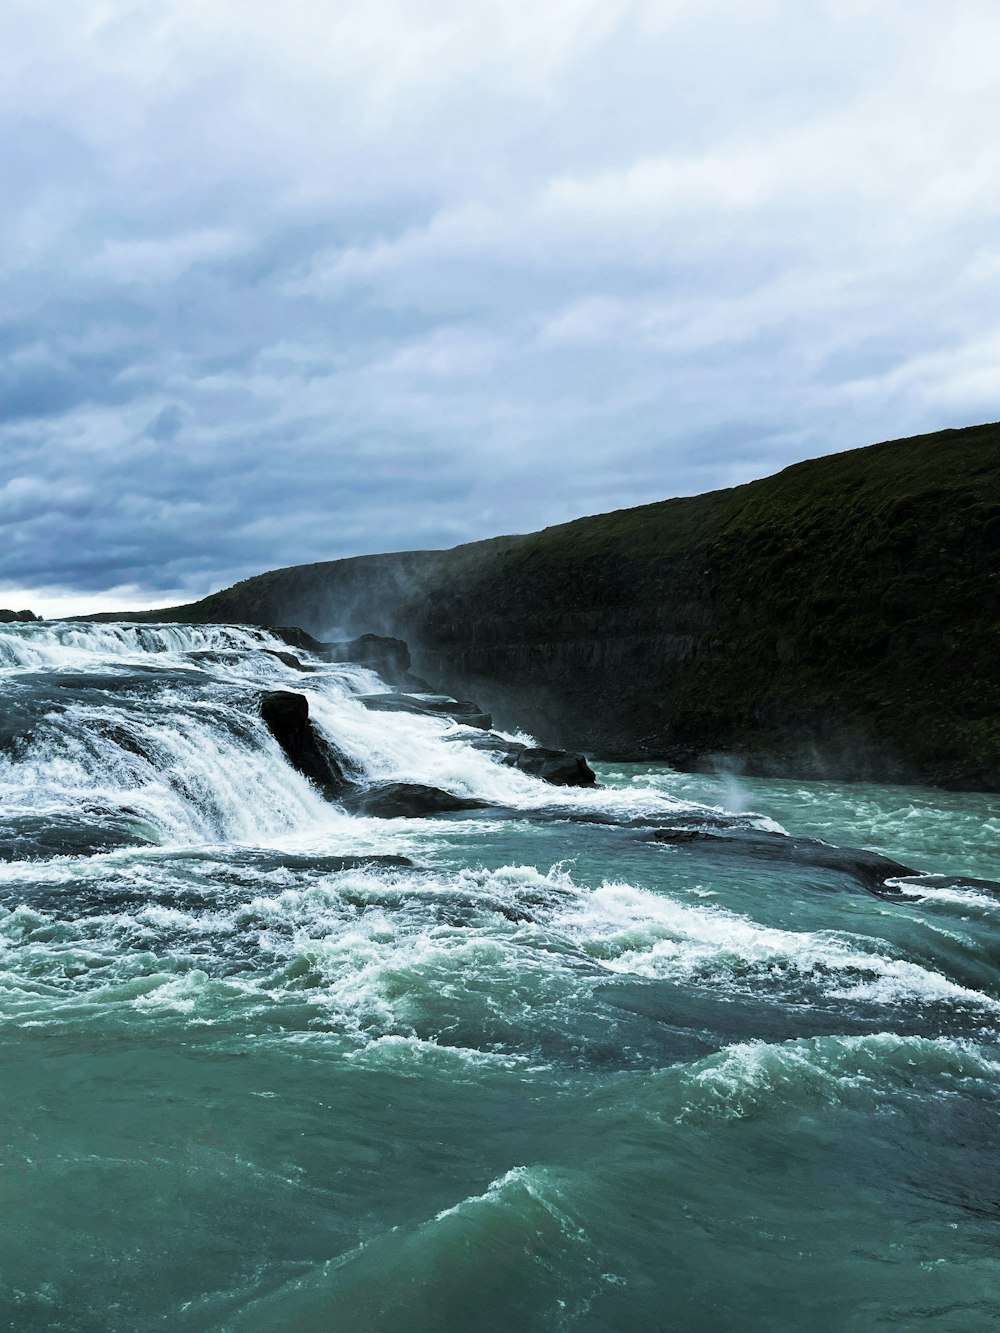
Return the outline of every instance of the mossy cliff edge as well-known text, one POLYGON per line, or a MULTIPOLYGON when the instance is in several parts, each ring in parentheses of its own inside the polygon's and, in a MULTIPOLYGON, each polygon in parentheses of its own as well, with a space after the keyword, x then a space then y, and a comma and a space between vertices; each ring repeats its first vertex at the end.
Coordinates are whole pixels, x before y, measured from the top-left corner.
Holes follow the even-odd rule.
POLYGON ((150 618, 289 624, 329 637, 372 630, 408 638, 419 674, 468 691, 506 723, 531 727, 545 742, 584 747, 601 758, 663 759, 685 767, 721 763, 746 771, 843 778, 883 777, 1000 790, 1000 423, 892 441, 794 465, 769 478, 727 490, 584 518, 527 536, 499 538, 440 552, 408 552, 299 566, 254 577, 203 600, 150 618))

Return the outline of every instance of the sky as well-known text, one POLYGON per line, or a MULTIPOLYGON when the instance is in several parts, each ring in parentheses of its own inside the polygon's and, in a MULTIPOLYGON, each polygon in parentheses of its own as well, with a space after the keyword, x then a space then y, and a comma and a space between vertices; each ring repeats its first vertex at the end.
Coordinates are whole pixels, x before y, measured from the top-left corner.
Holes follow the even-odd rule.
POLYGON ((438 547, 749 480, 806 457, 1000 415, 1000 6, 989 0, 282 0, 3 0, 0 20, 0 605, 59 615, 183 602, 271 567, 378 551, 438 547))

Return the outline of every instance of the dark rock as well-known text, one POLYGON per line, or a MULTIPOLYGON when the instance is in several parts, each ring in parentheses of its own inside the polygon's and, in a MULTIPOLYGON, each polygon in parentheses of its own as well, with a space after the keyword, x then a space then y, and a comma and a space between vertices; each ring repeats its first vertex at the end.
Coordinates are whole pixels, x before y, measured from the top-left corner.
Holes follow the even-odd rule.
POLYGON ((491 731, 469 735, 458 733, 449 735, 444 739, 458 741, 471 747, 500 757, 517 756, 526 748, 522 743, 511 741, 491 731))
POLYGON ((234 650, 197 649, 189 651, 184 655, 190 660, 198 663, 219 664, 235 661, 242 655, 234 650))
MULTIPOLYGON (((230 649, 199 649, 189 651, 186 655, 189 660, 199 663, 215 664, 238 663, 246 659, 248 655, 245 651, 230 649)), ((292 653, 274 649, 260 648, 259 652, 277 659, 287 666, 304 673, 316 671, 314 666, 304 664, 292 653)))
POLYGON ((352 793, 344 800, 345 807, 355 813, 385 818, 412 817, 485 808, 485 803, 474 799, 461 797, 430 786, 397 782, 378 784, 364 791, 352 793))
POLYGON ((156 764, 154 757, 146 745, 121 724, 97 720, 90 723, 91 729, 104 736, 118 747, 135 755, 150 764, 155 768, 156 764))
POLYGON ((596 777, 584 754, 547 748, 529 747, 491 732, 470 736, 458 735, 447 739, 460 740, 472 748, 485 751, 498 758, 501 763, 556 785, 588 786, 596 784, 596 777))
POLYGON ((507 765, 555 785, 578 786, 596 786, 596 777, 584 754, 544 748, 521 748, 517 754, 508 754, 502 761, 507 765))
POLYGON ((290 647, 323 655, 326 645, 297 626, 268 626, 268 632, 285 643, 290 647))
POLYGON ((378 672, 390 685, 412 685, 413 678, 408 675, 411 662, 409 649, 405 640, 371 634, 364 634, 352 640, 323 644, 323 654, 329 662, 345 662, 366 666, 378 672))
POLYGON ((306 673, 315 671, 316 668, 310 665, 303 664, 293 653, 269 649, 261 650, 268 655, 276 658, 285 665, 300 672, 306 673))
POLYGON ((447 695, 390 693, 384 694, 359 696, 360 702, 373 711, 404 712, 417 715, 447 717, 464 725, 480 729, 489 729, 492 725, 492 716, 484 712, 473 701, 459 701, 447 695))
POLYGON ((880 854, 863 849, 836 847, 814 839, 790 837, 783 834, 756 829, 702 830, 687 828, 663 828, 646 835, 643 840, 678 845, 700 843, 713 854, 741 856, 774 863, 811 867, 843 873, 869 892, 879 896, 893 895, 899 891, 886 884, 887 880, 913 876, 916 872, 902 864, 880 854))
POLYGON ((117 814, 95 810, 77 815, 47 813, 43 815, 19 815, 5 820, 0 828, 0 861, 31 860, 45 860, 57 856, 91 856, 128 847, 147 845, 150 840, 117 814))
POLYGON ((0 623, 27 623, 36 621, 40 619, 36 614, 29 610, 14 611, 9 609, 0 609, 0 623))
MULTIPOLYGON (((158 668, 136 667, 133 671, 104 675, 88 672, 61 672, 50 677, 51 685, 58 691, 70 691, 88 698, 96 697, 97 691, 118 694, 154 694, 160 687, 157 678, 158 668)), ((182 669, 171 671, 171 681, 175 684, 182 681, 196 681, 200 679, 195 672, 182 669)))
POLYGON ((416 675, 411 671, 406 673, 396 683, 398 688, 408 693, 425 694, 439 693, 432 684, 422 677, 416 675))
POLYGON ((350 777, 348 761, 334 751, 330 744, 317 734, 309 717, 308 701, 303 695, 286 691, 273 691, 261 697, 260 710, 263 721, 295 769, 318 786, 329 799, 337 799, 353 785, 350 777))
POLYGON ((402 855, 384 854, 350 855, 311 855, 277 852, 256 855, 257 864, 266 864, 268 868, 281 868, 311 872, 338 873, 358 869, 386 869, 413 868, 415 864, 411 858, 402 855))
POLYGON ((515 924, 526 923, 535 923, 538 919, 525 909, 499 902, 494 905, 493 910, 502 915, 509 921, 515 924))

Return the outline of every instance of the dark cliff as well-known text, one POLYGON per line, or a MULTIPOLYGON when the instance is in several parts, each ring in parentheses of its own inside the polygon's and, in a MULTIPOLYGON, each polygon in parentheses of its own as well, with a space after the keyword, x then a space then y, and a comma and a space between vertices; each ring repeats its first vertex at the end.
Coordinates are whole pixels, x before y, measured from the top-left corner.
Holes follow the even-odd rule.
POLYGON ((601 757, 665 759, 683 766, 723 761, 749 770, 838 777, 894 777, 1000 790, 1000 423, 884 443, 795 465, 772 477, 736 488, 585 518, 524 537, 499 538, 442 552, 411 552, 301 566, 256 577, 171 614, 173 618, 297 624, 328 638, 373 630, 409 638, 418 673, 471 693, 503 721, 529 726, 548 742, 584 747, 601 757))

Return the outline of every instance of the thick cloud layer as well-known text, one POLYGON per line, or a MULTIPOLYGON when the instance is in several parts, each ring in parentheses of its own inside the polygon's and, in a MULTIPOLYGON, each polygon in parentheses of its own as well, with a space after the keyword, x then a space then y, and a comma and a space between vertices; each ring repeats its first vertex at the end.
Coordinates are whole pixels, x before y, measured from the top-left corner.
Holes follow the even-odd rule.
POLYGON ((797 459, 883 438, 1000 416, 1000 95, 996 70, 1000 12, 989 0, 816 0, 532 0, 285 0, 7 0, 0 16, 0 517, 0 597, 58 610, 187 598, 272 566, 378 550, 442 545, 753 478, 797 459))

